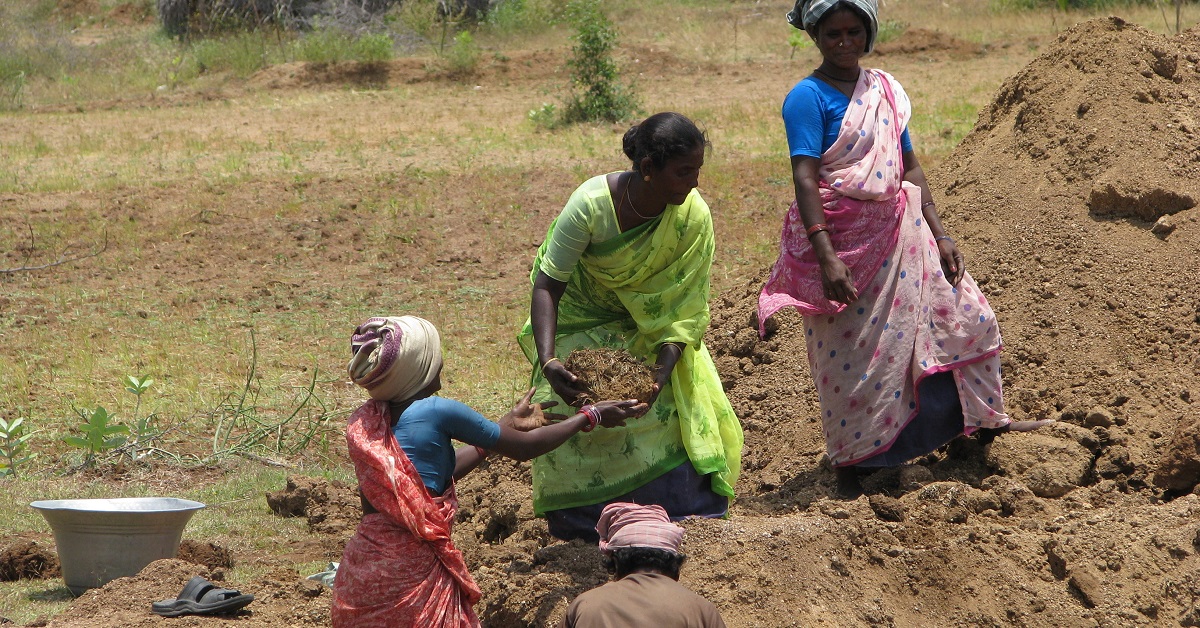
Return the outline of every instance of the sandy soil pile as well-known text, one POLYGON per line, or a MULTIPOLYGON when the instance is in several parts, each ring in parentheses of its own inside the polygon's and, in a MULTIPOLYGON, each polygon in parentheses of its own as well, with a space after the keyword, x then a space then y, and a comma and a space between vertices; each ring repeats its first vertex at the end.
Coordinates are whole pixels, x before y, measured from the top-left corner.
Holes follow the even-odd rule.
MULTIPOLYGON (((732 626, 849 625, 986 625, 1066 626, 1200 625, 1199 534, 1197 419, 1191 398, 1200 383, 1200 299, 1197 295, 1197 195, 1200 32, 1167 39, 1114 19, 1086 22, 1066 32, 1027 68, 1006 82, 971 134, 933 179, 944 221, 968 257, 968 265, 999 314, 1005 338, 1005 387, 1014 419, 1053 417, 1060 423, 1039 433, 1003 436, 989 444, 965 438, 911 466, 876 474, 865 480, 869 495, 850 503, 828 499, 832 487, 797 315, 782 313, 765 341, 754 330, 754 303, 766 271, 715 299, 708 343, 746 432, 744 469, 733 519, 689 523, 684 581, 716 602, 732 626)), ((507 492, 482 474, 460 494, 483 496, 458 532, 486 595, 480 611, 496 625, 538 625, 557 614, 572 595, 604 579, 591 549, 557 543, 544 548, 521 489, 501 512, 516 512, 501 543, 483 541, 478 531, 495 525, 495 501, 507 492)), ((506 468, 498 481, 514 481, 506 468)))
MULTIPOLYGON (((683 582, 716 602, 730 626, 1131 626, 1200 626, 1200 420, 1192 395, 1200 395, 1200 225, 1196 199, 1200 198, 1200 30, 1167 39, 1115 19, 1090 21, 1068 30, 1026 69, 1009 79, 944 168, 930 174, 943 219, 967 256, 968 266, 998 313, 1005 339, 1005 393, 1014 419, 1054 417, 1059 423, 1035 433, 1001 436, 991 443, 965 438, 908 466, 869 476, 866 496, 847 502, 830 499, 832 484, 797 316, 785 311, 772 320, 766 340, 755 333, 754 304, 767 270, 715 298, 708 343, 746 433, 743 473, 731 519, 687 522, 683 582)), ((476 608, 486 626, 537 626, 556 621, 572 597, 607 580, 593 546, 552 541, 531 511, 528 466, 492 459, 460 484, 461 508, 454 535, 485 595, 476 608)), ((157 562, 137 577, 121 579, 80 598, 50 626, 198 625, 203 619, 162 620, 148 613, 149 602, 174 596, 191 574, 220 575, 221 567, 176 561, 157 562)), ((279 513, 307 517, 324 555, 336 561, 359 507, 352 488, 297 478, 270 501, 279 513)), ((262 582, 226 584, 258 596, 241 622, 253 625, 303 625, 328 622, 328 591, 290 571, 262 582)), ((189 560, 221 553, 201 546, 189 560)))

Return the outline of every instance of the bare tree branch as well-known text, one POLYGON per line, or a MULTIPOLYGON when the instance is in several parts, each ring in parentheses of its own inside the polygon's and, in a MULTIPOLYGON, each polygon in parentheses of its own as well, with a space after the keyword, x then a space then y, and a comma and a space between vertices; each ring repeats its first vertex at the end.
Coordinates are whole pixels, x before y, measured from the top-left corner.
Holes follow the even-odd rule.
POLYGON ((38 265, 30 265, 35 249, 35 237, 33 232, 32 225, 29 226, 30 242, 28 253, 22 265, 10 268, 0 268, 0 274, 11 274, 19 272, 40 270, 72 262, 97 256, 106 251, 108 246, 107 230, 104 231, 104 240, 100 246, 90 251, 71 255, 72 246, 68 245, 59 253, 58 258, 54 261, 38 265))

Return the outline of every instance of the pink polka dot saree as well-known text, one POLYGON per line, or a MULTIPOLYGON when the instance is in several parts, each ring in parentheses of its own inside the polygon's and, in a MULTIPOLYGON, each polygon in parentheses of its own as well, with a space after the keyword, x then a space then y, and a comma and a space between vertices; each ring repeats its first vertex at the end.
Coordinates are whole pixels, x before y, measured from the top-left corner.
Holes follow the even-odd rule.
POLYGON ((919 412, 917 386, 929 374, 952 371, 963 413, 964 433, 1008 424, 1003 408, 999 367, 1000 333, 993 311, 969 274, 955 288, 943 274, 937 244, 921 213, 919 188, 904 180, 900 137, 911 115, 910 103, 900 84, 884 71, 866 70, 860 75, 837 140, 822 156, 819 172, 821 200, 834 247, 851 272, 860 299, 849 306, 825 299, 820 267, 808 241, 798 207, 793 202, 782 226, 781 253, 759 297, 759 325, 780 309, 793 306, 803 314, 809 364, 819 395, 827 453, 834 466, 851 465, 885 452, 919 412))

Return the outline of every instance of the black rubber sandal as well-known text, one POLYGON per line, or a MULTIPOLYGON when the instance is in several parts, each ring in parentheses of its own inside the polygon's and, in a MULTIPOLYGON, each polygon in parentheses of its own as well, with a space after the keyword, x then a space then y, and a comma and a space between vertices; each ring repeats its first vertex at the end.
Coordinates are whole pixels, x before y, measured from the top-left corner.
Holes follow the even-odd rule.
POLYGON ((178 598, 151 603, 151 611, 159 616, 172 617, 187 615, 210 615, 234 613, 254 600, 254 595, 244 594, 237 590, 220 588, 213 583, 199 576, 195 576, 185 584, 178 598))

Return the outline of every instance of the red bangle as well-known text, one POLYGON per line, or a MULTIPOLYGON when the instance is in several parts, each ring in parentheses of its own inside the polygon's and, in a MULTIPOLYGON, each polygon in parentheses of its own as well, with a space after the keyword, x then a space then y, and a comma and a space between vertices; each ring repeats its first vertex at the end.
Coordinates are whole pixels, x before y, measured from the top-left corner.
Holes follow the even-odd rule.
POLYGON ((479 446, 474 446, 474 447, 478 454, 481 459, 485 459, 488 457, 489 453, 487 450, 479 446))
POLYGON ((600 418, 600 411, 593 405, 589 404, 580 408, 580 413, 582 413, 588 421, 588 425, 580 430, 583 432, 590 432, 599 424, 600 418))
POLYGON ((806 236, 810 239, 817 233, 822 231, 829 232, 828 224, 823 223, 819 223, 806 228, 806 236))

